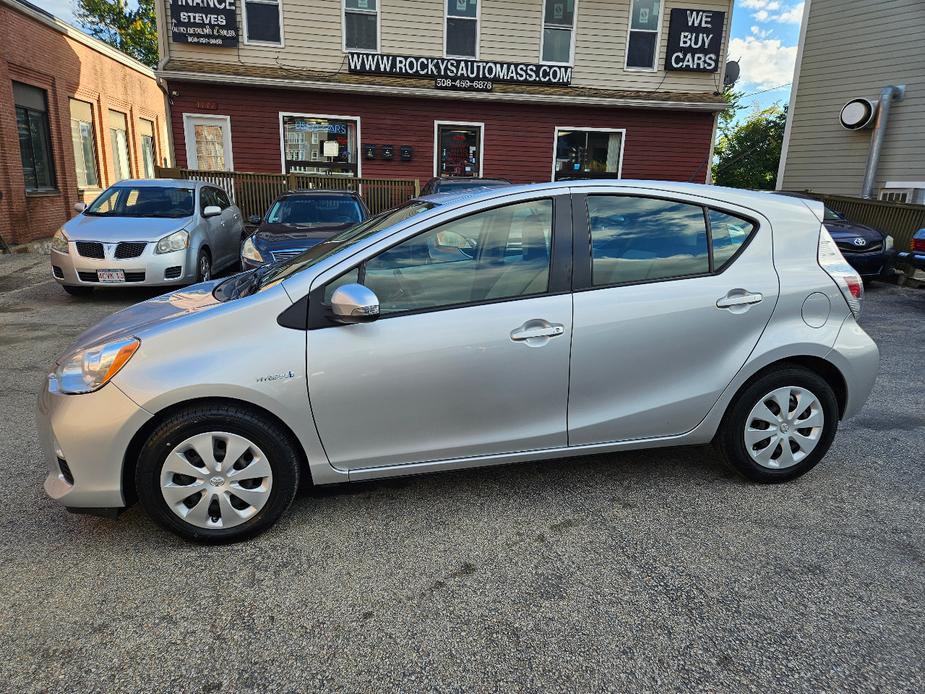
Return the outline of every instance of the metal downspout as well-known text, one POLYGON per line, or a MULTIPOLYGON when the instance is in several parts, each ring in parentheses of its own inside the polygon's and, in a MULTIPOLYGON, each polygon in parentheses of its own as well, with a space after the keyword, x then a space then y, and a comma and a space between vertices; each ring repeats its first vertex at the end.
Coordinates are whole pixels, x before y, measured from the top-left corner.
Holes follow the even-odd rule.
POLYGON ((873 192, 889 115, 893 100, 901 101, 905 92, 905 85, 894 86, 890 85, 881 90, 865 168, 865 172, 860 194, 862 198, 869 199, 873 198, 873 192))

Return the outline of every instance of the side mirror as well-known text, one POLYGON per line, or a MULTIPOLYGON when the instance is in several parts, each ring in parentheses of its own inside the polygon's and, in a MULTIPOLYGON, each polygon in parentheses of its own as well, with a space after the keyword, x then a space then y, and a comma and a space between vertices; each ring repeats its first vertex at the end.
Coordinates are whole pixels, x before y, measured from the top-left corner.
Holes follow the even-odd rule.
POLYGON ((73 208, 76 212, 81 213, 87 208, 87 204, 81 201, 74 204, 73 208))
POLYGON ((375 321, 379 316, 380 308, 378 298, 374 292, 363 285, 354 283, 341 286, 336 289, 331 296, 331 308, 334 320, 341 323, 348 324, 365 323, 375 321))
POLYGON ((202 215, 204 217, 211 217, 220 215, 222 210, 219 206, 215 205, 209 205, 204 208, 202 215))
POLYGON ((262 222, 262 217, 259 215, 254 214, 249 217, 248 218, 248 222, 253 225, 258 225, 262 222))

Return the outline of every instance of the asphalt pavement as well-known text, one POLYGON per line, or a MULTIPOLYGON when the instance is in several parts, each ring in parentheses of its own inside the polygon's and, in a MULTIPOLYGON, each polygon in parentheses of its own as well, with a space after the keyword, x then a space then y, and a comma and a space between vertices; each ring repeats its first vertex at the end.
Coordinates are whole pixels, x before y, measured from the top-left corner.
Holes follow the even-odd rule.
POLYGON ((863 412, 842 424, 829 455, 815 470, 795 482, 773 486, 752 485, 726 472, 709 448, 663 449, 479 469, 302 492, 278 526, 251 542, 219 548, 190 545, 156 527, 137 506, 113 520, 68 514, 43 494, 44 468, 33 422, 36 393, 54 357, 83 329, 117 309, 153 295, 135 290, 98 292, 88 299, 67 296, 49 277, 47 256, 0 256, 0 692, 287 692, 320 691, 570 692, 574 691, 925 692, 925 291, 877 284, 869 288, 860 321, 881 347, 881 375, 863 412))

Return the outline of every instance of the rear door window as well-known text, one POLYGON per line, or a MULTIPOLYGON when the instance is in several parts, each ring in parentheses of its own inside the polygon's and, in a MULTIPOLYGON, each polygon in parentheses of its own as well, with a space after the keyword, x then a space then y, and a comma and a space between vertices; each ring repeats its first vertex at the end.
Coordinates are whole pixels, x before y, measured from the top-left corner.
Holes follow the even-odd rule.
POLYGON ((710 265, 705 215, 702 207, 675 201, 644 197, 617 195, 592 195, 587 198, 590 227, 592 259, 592 285, 599 286, 649 281, 710 273, 710 265))
POLYGON ((720 270, 725 267, 750 236, 755 227, 753 223, 739 217, 711 209, 707 212, 709 216, 715 270, 720 270))

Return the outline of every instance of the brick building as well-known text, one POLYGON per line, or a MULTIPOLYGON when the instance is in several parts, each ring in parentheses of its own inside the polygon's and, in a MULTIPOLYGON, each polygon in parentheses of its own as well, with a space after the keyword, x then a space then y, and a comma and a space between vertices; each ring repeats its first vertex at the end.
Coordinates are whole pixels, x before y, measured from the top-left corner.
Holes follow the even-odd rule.
POLYGON ((669 179, 702 182, 707 179, 717 113, 725 107, 721 92, 732 0, 284 0, 217 0, 204 12, 194 0, 157 0, 160 56, 159 75, 167 82, 171 100, 171 125, 178 165, 190 168, 379 177, 486 176, 528 182, 580 176, 669 179))
POLYGON ((79 201, 90 202, 101 190, 120 179, 153 175, 153 165, 172 161, 172 147, 168 139, 165 96, 150 69, 109 46, 77 30, 23 0, 0 0, 0 195, 0 236, 9 246, 48 237, 73 214, 73 205, 79 201))

